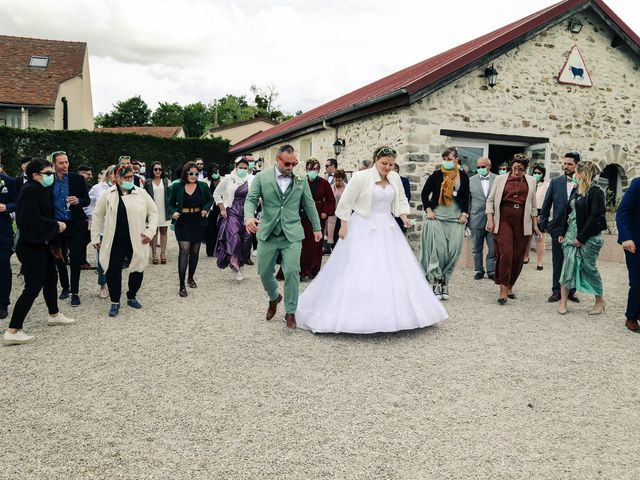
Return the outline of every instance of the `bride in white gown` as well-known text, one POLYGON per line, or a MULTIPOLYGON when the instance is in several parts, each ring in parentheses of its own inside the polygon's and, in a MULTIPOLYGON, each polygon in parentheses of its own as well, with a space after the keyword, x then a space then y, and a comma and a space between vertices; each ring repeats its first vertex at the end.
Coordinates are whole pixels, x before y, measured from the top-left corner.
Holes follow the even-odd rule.
POLYGON ((339 234, 341 238, 323 269, 300 297, 296 314, 298 327, 316 332, 351 333, 363 334, 414 329, 431 325, 448 317, 446 310, 434 295, 414 254, 393 217, 400 216, 407 227, 411 224, 406 217, 410 210, 399 175, 393 169, 396 153, 391 147, 381 147, 374 152, 374 167, 356 173, 348 184, 335 211, 342 223, 339 234))

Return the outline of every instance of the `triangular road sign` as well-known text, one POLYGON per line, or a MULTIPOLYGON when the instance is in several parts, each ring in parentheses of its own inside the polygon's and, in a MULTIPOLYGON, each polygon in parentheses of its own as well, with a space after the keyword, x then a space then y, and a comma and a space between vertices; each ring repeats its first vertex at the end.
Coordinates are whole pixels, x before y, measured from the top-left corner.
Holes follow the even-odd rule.
POLYGON ((558 83, 588 87, 592 87, 593 85, 591 78, 580 51, 577 45, 574 45, 567 59, 567 60, 558 77, 558 83))

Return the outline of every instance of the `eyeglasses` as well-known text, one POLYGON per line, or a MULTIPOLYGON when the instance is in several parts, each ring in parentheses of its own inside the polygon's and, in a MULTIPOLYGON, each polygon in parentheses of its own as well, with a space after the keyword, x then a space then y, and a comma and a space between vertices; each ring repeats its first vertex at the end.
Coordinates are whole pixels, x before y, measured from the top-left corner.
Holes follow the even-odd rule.
POLYGON ((122 155, 124 156, 119 156, 118 159, 119 162, 123 160, 129 160, 130 162, 131 158, 130 156, 126 156, 122 155))
POLYGON ((197 172, 188 172, 187 175, 190 176, 197 176, 200 174, 197 172))
POLYGON ((283 162, 283 165, 288 168, 289 167, 294 167, 299 163, 296 161, 292 162, 283 162))
POLYGON ((158 167, 154 168, 153 167, 153 171, 160 171, 160 172, 164 170, 161 168, 156 168, 158 167))
POLYGON ((392 148, 388 147, 381 147, 376 154, 376 158, 378 158, 386 156, 394 156, 394 158, 397 154, 396 150, 392 148))
POLYGON ((196 163, 196 166, 203 166, 203 163, 196 163))

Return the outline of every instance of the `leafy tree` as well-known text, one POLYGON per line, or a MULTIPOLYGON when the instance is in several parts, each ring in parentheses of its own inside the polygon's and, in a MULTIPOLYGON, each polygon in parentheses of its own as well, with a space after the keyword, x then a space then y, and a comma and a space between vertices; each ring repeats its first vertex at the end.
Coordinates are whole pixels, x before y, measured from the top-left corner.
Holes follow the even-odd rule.
POLYGON ((256 114, 257 110, 256 107, 249 104, 245 96, 236 96, 229 94, 219 99, 218 99, 210 106, 211 116, 217 126, 224 126, 231 125, 248 120, 257 116, 256 114))
POLYGON ((184 126, 184 109, 180 104, 176 103, 160 102, 158 106, 151 116, 151 121, 154 126, 184 126))
POLYGON ((257 111, 255 117, 266 117, 279 123, 287 120, 293 118, 293 115, 286 114, 281 111, 280 106, 276 104, 276 101, 279 96, 277 89, 274 84, 269 84, 261 87, 254 84, 249 88, 254 96, 254 103, 255 101, 257 111))
POLYGON ((95 118, 96 127, 116 127, 139 126, 149 125, 151 116, 151 110, 141 97, 137 95, 126 100, 118 102, 114 105, 112 112, 99 115, 95 118))
POLYGON ((183 112, 184 110, 184 124, 185 135, 188 137, 199 137, 204 133, 208 126, 212 124, 209 107, 201 102, 198 102, 184 106, 183 112))

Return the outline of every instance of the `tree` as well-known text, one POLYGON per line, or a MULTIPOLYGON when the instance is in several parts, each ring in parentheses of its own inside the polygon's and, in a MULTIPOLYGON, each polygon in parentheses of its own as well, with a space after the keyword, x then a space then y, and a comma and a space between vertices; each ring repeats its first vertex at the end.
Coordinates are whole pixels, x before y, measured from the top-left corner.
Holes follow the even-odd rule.
POLYGON ((141 97, 137 95, 126 100, 118 102, 114 105, 112 112, 98 115, 95 119, 95 123, 97 127, 117 127, 140 126, 149 125, 151 116, 151 110, 141 97))
POLYGON ((184 110, 182 106, 177 103, 160 102, 158 106, 151 116, 151 121, 154 126, 184 126, 184 110))
POLYGON ((283 113, 280 109, 281 107, 275 103, 279 95, 276 86, 272 84, 262 87, 253 84, 250 88, 251 92, 253 93, 257 111, 255 116, 260 117, 266 117, 279 123, 287 120, 293 118, 293 115, 283 113))
POLYGON ((186 137, 200 137, 212 123, 210 116, 210 108, 201 102, 197 102, 185 106, 183 110, 184 112, 184 121, 183 125, 186 137))
POLYGON ((245 96, 236 96, 229 94, 217 100, 210 106, 211 117, 218 126, 222 126, 231 125, 251 119, 255 117, 257 111, 256 107, 249 104, 245 96))

